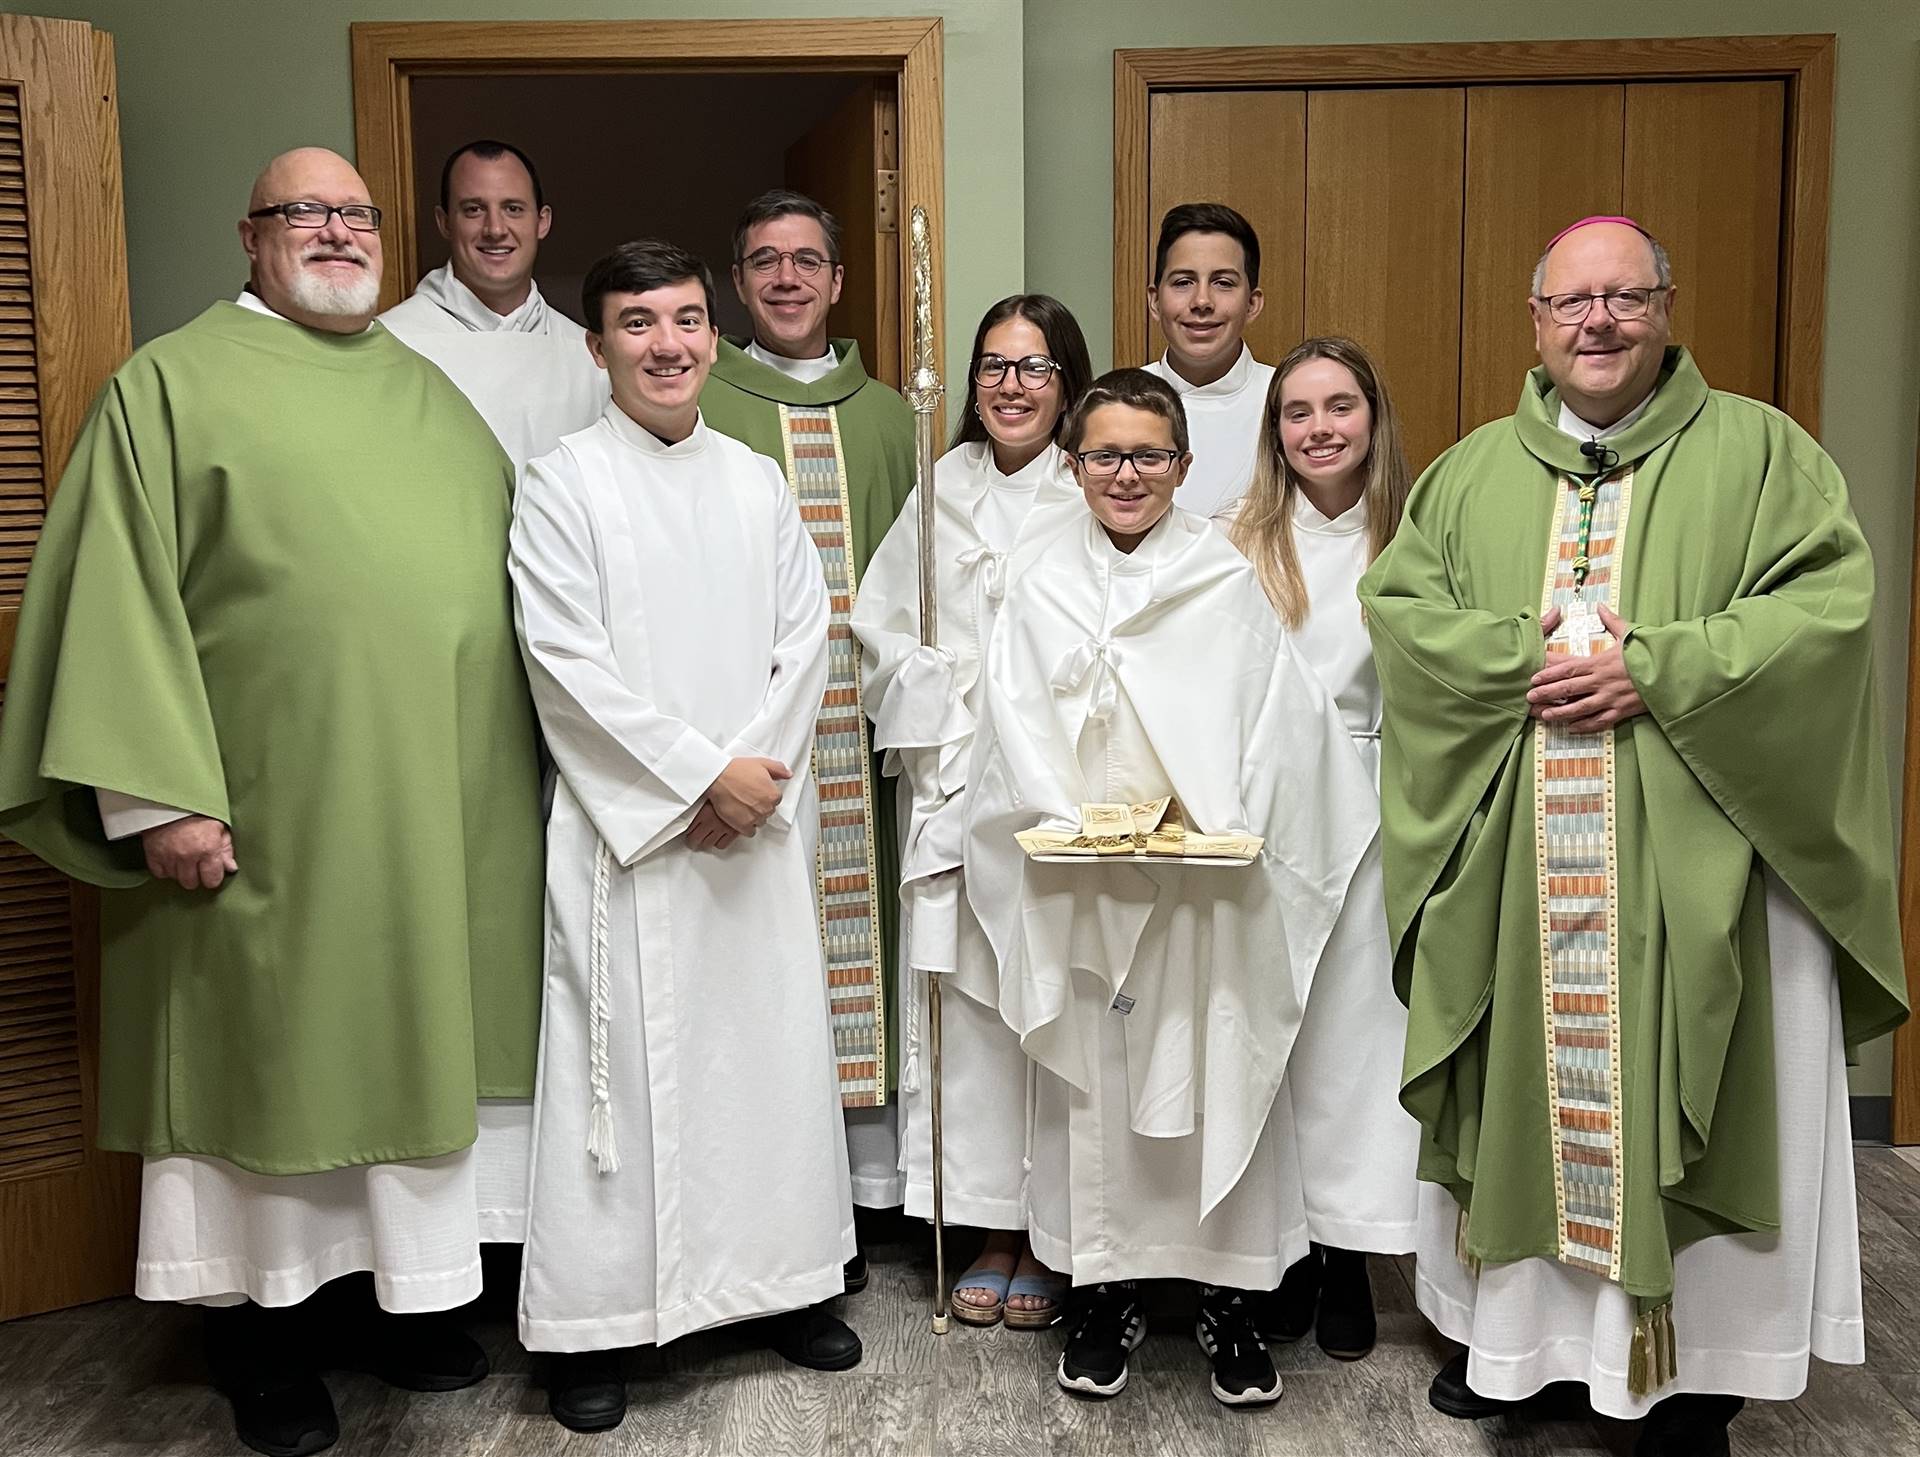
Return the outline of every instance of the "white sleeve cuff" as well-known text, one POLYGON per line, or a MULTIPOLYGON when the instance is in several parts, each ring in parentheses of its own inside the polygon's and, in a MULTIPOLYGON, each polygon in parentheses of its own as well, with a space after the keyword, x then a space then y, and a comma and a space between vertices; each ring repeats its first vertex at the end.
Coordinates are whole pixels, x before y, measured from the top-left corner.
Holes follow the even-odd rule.
POLYGON ((147 830, 192 816, 190 812, 106 788, 95 788, 96 799, 105 834, 109 841, 117 841, 138 836, 147 830))

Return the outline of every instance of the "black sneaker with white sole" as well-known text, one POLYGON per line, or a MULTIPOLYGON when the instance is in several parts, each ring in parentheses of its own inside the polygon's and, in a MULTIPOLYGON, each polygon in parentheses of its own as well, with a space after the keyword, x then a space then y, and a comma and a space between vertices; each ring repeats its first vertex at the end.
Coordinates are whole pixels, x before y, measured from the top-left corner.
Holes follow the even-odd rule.
POLYGON ((1071 1292, 1065 1323, 1069 1337, 1057 1369, 1058 1384, 1071 1394, 1093 1398, 1111 1398, 1127 1385, 1129 1355, 1146 1338, 1145 1314, 1133 1281, 1121 1281, 1076 1288, 1071 1292))
POLYGON ((1224 1287, 1203 1286, 1195 1337, 1212 1364, 1210 1388, 1216 1400, 1234 1407, 1269 1406, 1280 1399, 1283 1385, 1263 1339, 1258 1334, 1245 1291, 1224 1287))

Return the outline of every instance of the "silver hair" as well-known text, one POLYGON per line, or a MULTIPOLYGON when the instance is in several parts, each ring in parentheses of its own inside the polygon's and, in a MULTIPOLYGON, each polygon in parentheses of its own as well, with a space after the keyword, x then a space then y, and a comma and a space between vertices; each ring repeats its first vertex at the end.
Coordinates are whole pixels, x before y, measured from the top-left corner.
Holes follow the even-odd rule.
MULTIPOLYGON (((1642 232, 1652 252, 1656 275, 1656 286, 1663 288, 1671 287, 1672 281, 1671 261, 1668 252, 1661 243, 1650 235, 1642 232)), ((1552 244, 1541 253, 1533 271, 1530 284, 1530 295, 1540 297, 1552 244)))

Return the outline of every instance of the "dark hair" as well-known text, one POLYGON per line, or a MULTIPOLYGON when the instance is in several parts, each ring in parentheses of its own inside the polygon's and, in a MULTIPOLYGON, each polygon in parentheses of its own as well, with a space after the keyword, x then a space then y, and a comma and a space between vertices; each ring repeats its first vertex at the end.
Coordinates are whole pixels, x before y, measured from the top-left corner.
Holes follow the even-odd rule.
POLYGON ((1087 419, 1094 410, 1106 405, 1122 405, 1158 415, 1169 422, 1176 452, 1183 455, 1188 452, 1190 441, 1187 419, 1181 399, 1172 386, 1158 376, 1140 368, 1125 368, 1109 372, 1093 382, 1079 398, 1060 437, 1062 449, 1071 452, 1078 450, 1084 436, 1087 419))
POLYGON ((1238 242, 1243 250, 1248 291, 1258 287, 1261 256, 1259 238, 1251 223, 1238 211, 1222 203, 1202 202, 1180 204, 1170 209, 1163 218, 1156 247, 1153 283, 1157 288, 1165 272, 1169 253, 1173 243, 1186 234, 1201 232, 1224 234, 1238 242))
MULTIPOLYGON (((981 320, 975 336, 967 368, 967 388, 970 396, 974 389, 973 374, 984 351, 984 338, 994 327, 1017 316, 1033 323, 1043 336, 1049 355, 1060 365, 1061 413, 1054 425, 1053 440, 1060 442, 1069 415, 1092 379, 1089 354, 1082 331, 1071 311, 1057 299, 1045 294, 1015 294, 993 304, 981 320)), ((983 420, 974 408, 964 409, 948 448, 991 439, 983 420)))
POLYGON ((772 189, 761 194, 748 204, 739 217, 734 228, 732 252, 736 263, 743 256, 747 236, 754 227, 781 217, 795 214, 809 217, 819 223, 826 237, 828 253, 833 263, 838 263, 840 255, 841 224, 837 218, 819 203, 800 193, 785 189, 772 189))
POLYGON ((471 154, 484 161, 492 161, 509 155, 518 160, 526 170, 532 183, 533 199, 536 210, 545 206, 543 190, 537 170, 533 162, 523 151, 509 143, 497 140, 479 139, 465 144, 453 151, 444 162, 440 184, 440 206, 443 212, 450 210, 450 192, 451 176, 455 163, 463 156, 471 154))
POLYGON ((624 243, 592 264, 583 281, 581 300, 586 329, 597 334, 604 331, 603 305, 609 294, 645 293, 693 278, 702 284, 709 323, 716 322, 715 286, 708 265, 698 256, 671 243, 651 238, 624 243))

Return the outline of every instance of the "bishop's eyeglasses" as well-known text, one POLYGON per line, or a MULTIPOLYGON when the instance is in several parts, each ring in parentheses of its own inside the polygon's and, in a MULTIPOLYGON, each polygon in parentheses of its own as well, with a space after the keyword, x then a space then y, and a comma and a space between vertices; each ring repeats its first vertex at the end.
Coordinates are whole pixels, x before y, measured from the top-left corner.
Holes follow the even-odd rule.
POLYGON ((981 356, 974 366, 973 375, 975 382, 984 387, 997 386, 1011 367, 1020 383, 1032 389, 1044 388, 1051 376, 1062 368, 1058 362, 1045 355, 1030 355, 1017 360, 1010 360, 996 354, 986 354, 981 356))
POLYGON ((1554 322, 1565 325, 1580 324, 1589 316, 1593 302, 1597 299, 1602 301, 1608 313, 1618 322, 1640 318, 1646 314, 1655 295, 1669 291, 1667 286, 1629 288, 1603 293, 1570 293, 1536 296, 1547 308, 1554 322))
POLYGON ((338 214, 347 228, 360 232, 378 231, 383 213, 377 206, 354 204, 334 206, 315 201, 293 201, 260 208, 248 213, 248 219, 259 219, 273 215, 280 215, 290 227, 317 230, 325 227, 333 215, 338 214))

